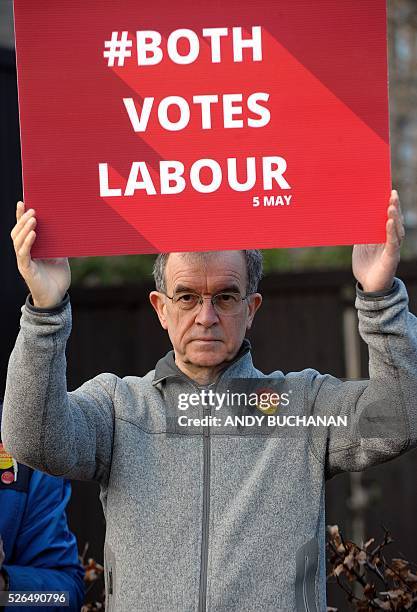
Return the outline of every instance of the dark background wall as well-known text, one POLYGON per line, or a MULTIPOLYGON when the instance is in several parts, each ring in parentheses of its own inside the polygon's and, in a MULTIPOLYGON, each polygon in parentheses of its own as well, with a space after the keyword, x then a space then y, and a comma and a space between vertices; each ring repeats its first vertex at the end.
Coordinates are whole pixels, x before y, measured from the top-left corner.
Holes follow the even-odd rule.
POLYGON ((14 254, 9 234, 15 222, 15 207, 17 200, 22 198, 19 129, 17 106, 17 95, 15 61, 14 52, 0 47, 0 192, 1 196, 0 207, 0 277, 1 281, 0 298, 0 339, 1 343, 0 358, 0 394, 3 389, 3 380, 12 341, 11 331, 17 329, 19 313, 16 309, 16 304, 20 303, 25 292, 25 284, 19 279, 16 269, 14 254))

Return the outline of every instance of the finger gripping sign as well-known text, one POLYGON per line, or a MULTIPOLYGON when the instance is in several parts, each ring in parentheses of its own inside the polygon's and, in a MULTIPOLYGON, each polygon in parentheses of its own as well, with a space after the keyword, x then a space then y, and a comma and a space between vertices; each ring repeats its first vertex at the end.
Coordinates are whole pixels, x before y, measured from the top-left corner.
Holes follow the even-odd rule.
POLYGON ((15 0, 15 27, 25 205, 37 210, 37 237, 32 253, 34 257, 77 256, 251 248, 272 248, 385 242, 386 206, 391 190, 387 82, 386 4, 381 0, 316 0, 272 0, 215 2, 180 0, 173 5, 163 0, 139 4, 134 0, 115 3, 109 0, 76 0, 68 5, 47 0, 41 4, 15 0))

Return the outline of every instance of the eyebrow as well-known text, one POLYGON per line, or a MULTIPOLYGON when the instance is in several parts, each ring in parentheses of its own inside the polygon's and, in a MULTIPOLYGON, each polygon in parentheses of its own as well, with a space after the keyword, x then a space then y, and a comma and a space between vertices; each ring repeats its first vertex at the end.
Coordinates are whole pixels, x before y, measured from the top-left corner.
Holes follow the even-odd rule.
MULTIPOLYGON (((235 284, 231 284, 220 289, 216 290, 215 294, 225 292, 240 293, 240 288, 235 284)), ((174 293, 181 293, 185 292, 192 293, 199 293, 193 288, 191 288, 180 284, 175 288, 174 293)))

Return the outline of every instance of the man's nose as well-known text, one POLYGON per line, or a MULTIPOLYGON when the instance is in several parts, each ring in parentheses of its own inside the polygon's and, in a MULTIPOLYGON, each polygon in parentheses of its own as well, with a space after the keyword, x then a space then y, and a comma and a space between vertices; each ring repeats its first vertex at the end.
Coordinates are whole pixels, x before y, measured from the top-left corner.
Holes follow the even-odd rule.
POLYGON ((196 323, 198 323, 206 327, 209 327, 218 322, 219 318, 217 313, 210 299, 204 299, 199 311, 195 319, 196 323))

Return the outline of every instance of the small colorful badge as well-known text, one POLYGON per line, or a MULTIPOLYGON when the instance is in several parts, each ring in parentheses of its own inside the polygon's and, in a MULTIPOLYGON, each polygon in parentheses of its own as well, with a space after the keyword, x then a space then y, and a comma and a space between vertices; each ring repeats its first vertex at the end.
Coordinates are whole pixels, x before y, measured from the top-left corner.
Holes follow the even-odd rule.
POLYGON ((275 389, 264 387, 266 388, 261 388, 256 391, 259 401, 258 405, 256 407, 264 414, 271 415, 276 413, 278 409, 279 403, 279 396, 275 389))
POLYGON ((9 471, 4 471, 1 475, 1 481, 5 484, 10 484, 14 482, 15 478, 13 472, 9 471))
POLYGON ((13 459, 11 455, 5 450, 3 445, 4 444, 0 443, 0 470, 4 470, 9 468, 13 466, 13 459))

